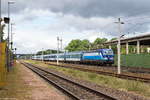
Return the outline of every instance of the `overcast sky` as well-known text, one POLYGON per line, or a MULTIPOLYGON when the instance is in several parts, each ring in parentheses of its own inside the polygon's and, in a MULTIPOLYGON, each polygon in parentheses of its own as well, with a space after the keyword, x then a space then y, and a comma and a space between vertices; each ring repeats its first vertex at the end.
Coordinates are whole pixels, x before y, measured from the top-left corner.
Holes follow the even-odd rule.
MULTIPOLYGON (((14 46, 18 48, 17 53, 34 53, 40 50, 45 49, 56 49, 57 45, 57 41, 56 37, 58 36, 63 39, 63 48, 73 39, 89 39, 92 43, 97 37, 104 38, 104 37, 110 39, 114 37, 118 37, 118 33, 117 26, 114 22, 120 17, 123 22, 125 23, 122 27, 122 34, 126 34, 126 37, 134 36, 137 35, 148 34, 150 30, 150 0, 12 0, 16 3, 10 6, 11 12, 11 22, 16 24, 13 26, 14 40, 14 46)), ((8 0, 2 0, 2 17, 7 16, 7 9, 8 5, 7 4, 8 0)), ((7 34, 7 26, 5 31, 7 34)))

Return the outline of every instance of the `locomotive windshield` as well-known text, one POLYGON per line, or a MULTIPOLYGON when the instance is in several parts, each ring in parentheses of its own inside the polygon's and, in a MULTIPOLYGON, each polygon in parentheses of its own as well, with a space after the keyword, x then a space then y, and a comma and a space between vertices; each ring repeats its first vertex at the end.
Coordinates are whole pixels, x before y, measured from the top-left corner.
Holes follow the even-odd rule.
POLYGON ((113 55, 113 51, 110 49, 106 49, 105 50, 104 49, 102 53, 104 54, 102 55, 113 55))

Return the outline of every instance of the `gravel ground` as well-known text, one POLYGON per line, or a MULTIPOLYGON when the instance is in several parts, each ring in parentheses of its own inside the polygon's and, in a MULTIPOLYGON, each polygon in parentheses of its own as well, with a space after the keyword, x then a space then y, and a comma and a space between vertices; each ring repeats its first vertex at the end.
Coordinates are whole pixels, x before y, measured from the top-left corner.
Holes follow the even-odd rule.
POLYGON ((15 79, 10 79, 8 80, 9 82, 5 88, 5 90, 0 90, 0 100, 68 100, 70 99, 53 87, 51 86, 46 82, 30 70, 22 65, 20 65, 17 61, 17 66, 13 69, 16 70, 17 69, 16 73, 10 73, 12 77, 10 78, 14 78, 15 76, 15 79))
POLYGON ((129 93, 122 91, 110 88, 109 88, 95 84, 92 83, 84 80, 75 79, 74 77, 66 76, 66 75, 55 70, 54 70, 47 68, 46 69, 46 70, 54 72, 58 74, 60 74, 60 75, 75 81, 78 82, 80 82, 82 84, 87 85, 87 86, 103 92, 104 93, 111 95, 114 97, 117 97, 118 100, 149 100, 145 98, 135 94, 131 93, 129 93))
POLYGON ((110 100, 110 98, 108 99, 108 98, 101 95, 96 94, 91 92, 91 91, 88 90, 83 88, 84 87, 80 87, 80 86, 69 82, 63 79, 50 74, 47 74, 44 72, 35 68, 31 68, 37 70, 39 73, 40 71, 42 75, 43 73, 43 75, 48 77, 48 78, 54 82, 55 82, 60 86, 61 86, 66 89, 72 92, 76 95, 80 97, 81 98, 83 99, 81 100, 104 100, 107 99, 105 100, 110 100))

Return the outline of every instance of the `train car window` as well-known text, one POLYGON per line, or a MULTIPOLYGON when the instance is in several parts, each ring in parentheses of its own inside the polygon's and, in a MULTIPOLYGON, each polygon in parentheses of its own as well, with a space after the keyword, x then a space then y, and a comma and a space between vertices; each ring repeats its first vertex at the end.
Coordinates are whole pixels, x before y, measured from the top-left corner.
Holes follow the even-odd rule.
POLYGON ((68 55, 66 55, 66 58, 68 58, 68 55))

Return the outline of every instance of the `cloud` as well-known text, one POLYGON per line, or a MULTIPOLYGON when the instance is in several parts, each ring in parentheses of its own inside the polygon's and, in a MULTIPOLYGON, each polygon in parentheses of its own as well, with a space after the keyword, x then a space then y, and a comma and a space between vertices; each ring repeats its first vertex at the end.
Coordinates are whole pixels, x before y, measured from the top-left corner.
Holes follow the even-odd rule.
MULTIPOLYGON (((88 17, 105 17, 130 16, 138 16, 148 14, 150 14, 149 12, 150 6, 149 7, 150 1, 148 0, 110 0, 72 0, 34 0, 13 0, 16 1, 16 2, 12 8, 12 12, 19 12, 27 8, 32 9, 38 9, 49 10, 55 13, 61 12, 61 13, 65 14, 69 14, 77 16, 88 17)), ((8 0, 4 0, 6 1, 3 1, 5 6, 4 7, 5 11, 2 12, 7 12, 7 4, 8 0)))
POLYGON ((59 36, 63 38, 63 47, 65 47, 71 40, 72 39, 79 39, 77 38, 83 39, 87 38, 91 40, 90 38, 91 36, 94 32, 98 32, 98 30, 95 31, 94 29, 98 28, 103 24, 99 24, 99 22, 101 22, 108 23, 109 21, 104 19, 94 18, 90 19, 85 19, 81 17, 78 17, 70 15, 62 15, 58 13, 54 13, 45 11, 38 10, 34 10, 32 11, 24 11, 21 15, 20 13, 18 17, 14 16, 13 19, 17 18, 17 21, 15 21, 16 26, 15 24, 16 29, 15 32, 16 33, 14 36, 15 46, 19 48, 18 51, 20 53, 25 52, 29 53, 28 52, 41 50, 42 48, 46 49, 51 48, 51 49, 55 49, 58 47, 56 46, 57 42, 56 37, 59 36), (33 19, 28 19, 28 16, 38 16, 33 19), (93 27, 92 29, 92 26, 95 26, 95 28, 93 27), (40 13, 40 15, 37 14, 40 13), (97 21, 97 25, 96 23, 97 21))
MULTIPOLYGON (((150 31, 149 27, 150 17, 149 19, 150 13, 149 14, 150 5, 149 7, 150 0, 14 0, 16 3, 10 6, 11 16, 12 21, 16 23, 15 27, 16 27, 14 39, 15 41, 15 45, 20 53, 27 52, 34 52, 42 49, 43 48, 49 48, 56 49, 57 45, 56 37, 59 36, 63 38, 63 43, 65 47, 72 39, 83 39, 87 38, 91 41, 98 37, 103 37, 110 38, 118 36, 118 26, 113 22, 116 22, 118 17, 121 17, 121 21, 123 21, 126 23, 122 27, 122 34, 135 33, 146 32, 150 31)), ((3 16, 7 16, 7 4, 8 0, 2 0, 2 8, 3 16)))

